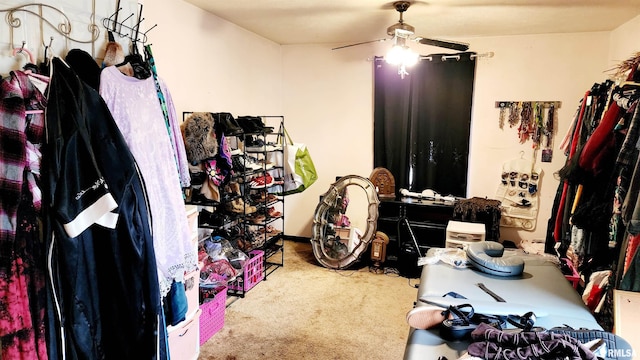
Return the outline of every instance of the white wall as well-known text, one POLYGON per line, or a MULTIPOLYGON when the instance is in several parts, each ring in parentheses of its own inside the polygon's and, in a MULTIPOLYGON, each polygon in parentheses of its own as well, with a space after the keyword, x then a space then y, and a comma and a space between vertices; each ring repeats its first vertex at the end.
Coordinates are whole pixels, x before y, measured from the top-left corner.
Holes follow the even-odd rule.
POLYGON ((478 61, 472 119, 472 133, 469 174, 469 196, 493 198, 496 192, 503 163, 519 157, 522 150, 526 159, 535 159, 536 165, 543 169, 539 192, 540 203, 536 228, 532 231, 517 231, 512 228, 501 228, 501 239, 516 241, 523 240, 544 239, 554 199, 559 182, 554 175, 565 163, 566 157, 557 147, 561 139, 567 131, 579 101, 594 82, 602 82, 607 78, 602 72, 607 69, 608 47, 608 33, 578 33, 574 34, 560 34, 477 38, 470 40, 474 47, 496 52, 492 59, 478 61), (552 163, 541 163, 540 152, 534 154, 531 141, 519 144, 517 127, 509 128, 507 123, 502 131, 498 126, 499 112, 494 103, 501 100, 522 101, 562 101, 561 107, 558 111, 552 163))
POLYGON ((287 128, 294 141, 307 144, 320 178, 306 192, 286 197, 286 233, 290 235, 310 236, 313 215, 320 195, 327 191, 337 176, 356 175, 368 177, 372 169, 373 159, 373 117, 372 98, 373 94, 371 62, 366 61, 367 56, 361 53, 351 57, 332 51, 326 46, 308 45, 310 46, 283 46, 283 94, 287 128))
POLYGON ((181 0, 154 0, 145 2, 143 13, 147 24, 159 24, 148 35, 152 46, 159 74, 163 77, 169 86, 179 114, 186 111, 229 112, 235 116, 246 115, 282 115, 282 76, 281 47, 277 44, 239 27, 181 0))
POLYGON ((637 17, 620 26, 616 29, 610 32, 610 41, 608 69, 623 61, 628 59, 640 51, 640 47, 638 44, 637 38, 640 33, 640 16, 637 17))

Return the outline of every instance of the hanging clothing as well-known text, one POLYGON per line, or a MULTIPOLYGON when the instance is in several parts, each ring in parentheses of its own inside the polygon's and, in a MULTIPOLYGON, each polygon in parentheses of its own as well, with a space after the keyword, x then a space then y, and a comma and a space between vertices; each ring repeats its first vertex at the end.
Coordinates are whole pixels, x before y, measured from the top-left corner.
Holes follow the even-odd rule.
POLYGON ((2 98, 0 104, 0 114, 2 121, 0 125, 1 150, 0 155, 0 190, 2 194, 2 205, 0 209, 0 250, 4 243, 14 238, 17 227, 17 211, 25 170, 29 188, 34 195, 34 204, 39 210, 41 198, 40 191, 35 179, 35 175, 30 171, 31 165, 38 167, 40 146, 43 134, 43 114, 33 114, 27 115, 27 110, 42 110, 46 105, 46 101, 41 93, 31 82, 25 73, 18 71, 11 73, 9 79, 0 81, 0 94, 2 98))
MULTIPOLYGON (((557 211, 555 214, 555 220, 553 234, 555 242, 559 242, 567 231, 563 231, 563 221, 567 199, 570 191, 569 187, 569 183, 566 178, 561 184, 562 188, 562 193, 559 199, 559 203, 557 211)), ((572 161, 576 151, 581 130, 585 111, 587 104, 587 100, 590 95, 590 91, 587 91, 584 96, 581 105, 581 107, 574 130, 571 142, 569 148, 569 152, 567 160, 567 166, 572 161)))
POLYGON ((52 295, 48 319, 50 354, 54 359, 157 359, 158 336, 164 336, 165 328, 159 325, 161 305, 153 243, 151 236, 145 189, 135 161, 103 100, 95 90, 85 83, 59 58, 53 58, 46 119, 47 140, 43 158, 43 189, 48 225, 51 229, 47 242, 52 295))
MULTIPOLYGON (((152 231, 161 293, 164 297, 169 291, 173 281, 181 282, 185 273, 196 268, 197 261, 196 254, 191 243, 191 237, 179 179, 174 164, 174 155, 159 102, 153 77, 139 79, 122 74, 116 67, 112 66, 102 70, 100 85, 100 93, 104 99, 139 166, 147 190, 152 221, 152 231)), ((173 127, 173 134, 181 134, 179 127, 173 127)))
POLYGON ((41 194, 38 183, 40 160, 40 147, 43 140, 44 115, 42 111, 47 104, 43 95, 24 72, 16 71, 11 73, 9 79, 0 79, 0 260, 0 340, 2 347, 0 358, 9 359, 47 359, 44 318, 46 305, 45 272, 40 222, 41 194))

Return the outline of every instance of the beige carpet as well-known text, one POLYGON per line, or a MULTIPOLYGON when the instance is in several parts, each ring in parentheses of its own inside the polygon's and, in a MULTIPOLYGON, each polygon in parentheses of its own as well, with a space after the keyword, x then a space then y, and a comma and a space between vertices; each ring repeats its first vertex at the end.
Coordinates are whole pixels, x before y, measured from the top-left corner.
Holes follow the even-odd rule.
POLYGON ((349 360, 353 359, 382 360, 402 359, 409 329, 404 316, 413 306, 418 290, 412 286, 417 280, 409 280, 394 274, 376 274, 369 271, 368 267, 358 269, 337 271, 324 268, 317 264, 309 243, 285 241, 285 266, 278 269, 246 294, 245 298, 237 300, 226 308, 225 327, 200 348, 200 359, 276 359, 280 360, 295 359, 334 359, 349 360))

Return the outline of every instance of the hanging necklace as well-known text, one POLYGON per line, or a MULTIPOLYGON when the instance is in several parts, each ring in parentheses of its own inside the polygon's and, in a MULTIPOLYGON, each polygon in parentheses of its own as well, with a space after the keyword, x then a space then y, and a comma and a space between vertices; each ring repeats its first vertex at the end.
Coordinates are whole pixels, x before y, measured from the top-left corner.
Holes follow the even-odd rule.
POLYGON ((505 121, 506 115, 507 106, 511 106, 506 104, 508 103, 501 102, 500 104, 499 102, 499 128, 502 129, 503 129, 505 121))
POLYGON ((518 123, 519 119, 519 103, 517 102, 512 102, 510 105, 509 112, 509 116, 508 120, 510 127, 513 127, 518 123))
POLYGON ((534 150, 539 148, 542 129, 543 127, 543 116, 544 104, 536 102, 534 105, 535 120, 532 124, 530 131, 534 150))
POLYGON ((546 121, 543 129, 543 133, 546 137, 546 147, 548 148, 551 146, 554 127, 555 111, 555 103, 552 102, 549 107, 549 108, 546 121))
POLYGON ((520 142, 523 143, 529 138, 532 122, 532 102, 523 102, 522 105, 521 118, 519 130, 519 134, 520 142))

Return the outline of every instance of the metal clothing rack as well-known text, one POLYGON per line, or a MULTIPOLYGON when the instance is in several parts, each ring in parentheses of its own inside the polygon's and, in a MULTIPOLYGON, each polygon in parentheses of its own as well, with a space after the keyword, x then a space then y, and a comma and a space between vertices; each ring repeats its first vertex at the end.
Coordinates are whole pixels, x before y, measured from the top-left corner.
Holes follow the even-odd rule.
POLYGON ((53 37, 50 38, 48 46, 44 39, 44 25, 46 24, 67 40, 79 43, 92 45, 92 55, 95 56, 95 41, 99 38, 100 34, 99 28, 95 23, 95 0, 92 0, 92 11, 88 28, 90 34, 90 38, 86 40, 72 37, 71 32, 72 28, 70 20, 63 11, 51 5, 40 3, 35 3, 25 4, 6 9, 0 9, 0 13, 6 13, 5 20, 9 28, 10 44, 11 48, 16 48, 14 41, 14 30, 19 28, 23 25, 21 19, 15 15, 18 13, 25 13, 39 18, 40 43, 45 47, 45 51, 51 48, 53 37), (47 9, 55 13, 54 17, 63 19, 56 25, 43 14, 43 9, 47 9))
POLYGON ((124 23, 136 14, 132 13, 122 21, 118 21, 119 12, 123 9, 119 5, 119 0, 118 2, 116 12, 107 18, 103 19, 102 23, 105 28, 112 33, 116 34, 123 38, 127 37, 134 43, 141 42, 146 45, 148 39, 146 34, 158 25, 156 23, 144 32, 140 34, 140 23, 146 19, 142 17, 143 4, 139 4, 140 8, 138 13, 138 17, 135 25, 131 27, 124 24, 124 23))

